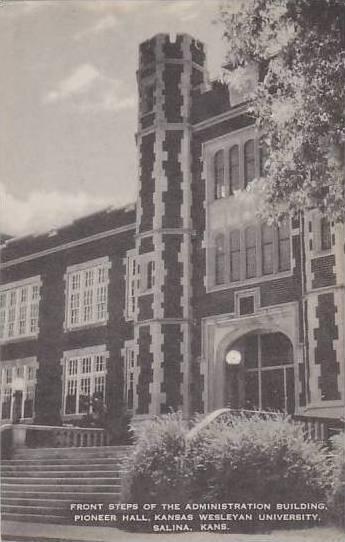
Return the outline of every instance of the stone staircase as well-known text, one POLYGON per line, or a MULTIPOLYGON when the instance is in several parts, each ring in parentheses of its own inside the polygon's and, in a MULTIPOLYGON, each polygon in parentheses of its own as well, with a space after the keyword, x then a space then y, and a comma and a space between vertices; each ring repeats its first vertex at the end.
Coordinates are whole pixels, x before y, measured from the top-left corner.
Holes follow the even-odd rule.
MULTIPOLYGON (((91 512, 71 512, 70 503, 118 503, 120 498, 122 477, 125 470, 125 461, 131 454, 131 446, 104 446, 102 447, 56 448, 20 449, 15 452, 11 460, 3 460, 1 472, 1 512, 3 520, 43 523, 73 523, 73 513, 87 514, 91 512)), ((91 513, 110 513, 106 510, 91 513)))

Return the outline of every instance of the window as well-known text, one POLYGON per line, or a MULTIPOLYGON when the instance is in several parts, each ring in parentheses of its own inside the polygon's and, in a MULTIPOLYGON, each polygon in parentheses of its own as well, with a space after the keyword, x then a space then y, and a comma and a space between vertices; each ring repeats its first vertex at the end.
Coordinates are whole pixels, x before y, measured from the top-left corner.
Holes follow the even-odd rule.
POLYGON ((224 152, 221 148, 221 150, 217 151, 214 157, 214 169, 215 189, 214 198, 219 199, 225 197, 225 189, 224 166, 224 152))
POLYGON ((10 361, 5 361, 1 371, 1 420, 18 421, 21 419, 32 419, 34 412, 34 404, 36 381, 36 375, 37 363, 36 358, 27 358, 10 361))
POLYGON ((229 149, 229 179, 230 195, 236 190, 240 189, 240 181, 239 158, 239 145, 235 145, 229 149))
POLYGON ((240 280, 241 276, 241 263, 240 242, 240 230, 235 230, 230 233, 230 281, 236 281, 240 280))
POLYGON ((278 252, 279 260, 278 267, 279 271, 284 271, 289 270, 291 265, 290 258, 290 235, 289 226, 286 222, 278 228, 278 252))
POLYGON ((153 261, 149 261, 147 265, 147 288, 148 290, 153 288, 155 283, 155 262, 153 261))
POLYGON ((67 283, 67 328, 72 328, 97 323, 101 323, 107 321, 108 287, 109 280, 108 276, 109 262, 102 259, 89 262, 80 266, 74 266, 67 269, 66 281, 67 283))
POLYGON ((220 144, 218 139, 215 143, 209 143, 210 152, 206 151, 208 157, 209 157, 207 170, 211 181, 208 185, 210 189, 208 192, 210 200, 217 200, 232 195, 238 190, 246 188, 248 184, 256 178, 264 176, 266 164, 268 159, 268 147, 263 138, 253 138, 254 133, 253 129, 245 129, 225 139, 220 144), (222 145, 220 149, 218 145, 222 145))
POLYGON ((241 315, 245 315, 254 313, 255 308, 254 301, 254 296, 248 296, 244 297, 240 297, 239 300, 239 314, 241 315))
POLYGON ((126 311, 127 319, 133 319, 135 314, 136 306, 136 283, 137 277, 136 279, 137 272, 136 274, 137 267, 135 258, 132 256, 127 257, 127 286, 126 307, 126 311))
POLYGON ((225 283, 225 261, 224 238, 224 234, 220 234, 216 237, 215 244, 215 281, 217 285, 225 283))
POLYGON ((251 278, 255 277, 257 273, 256 256, 256 226, 248 226, 245 231, 245 243, 246 265, 246 278, 251 278))
POLYGON ((250 225, 243 229, 236 229, 222 233, 218 232, 214 241, 214 251, 208 253, 210 276, 209 284, 215 286, 227 283, 235 283, 289 271, 291 267, 291 244, 289 223, 285 223, 279 227, 262 224, 250 225))
POLYGON ((142 107, 142 113, 145 114, 149 113, 153 110, 154 104, 154 86, 155 85, 152 84, 148 85, 143 88, 142 107))
POLYGON ((258 333, 246 335, 231 345, 231 349, 241 352, 242 362, 241 371, 236 374, 231 366, 226 368, 226 382, 227 398, 232 408, 240 408, 282 411, 290 414, 294 413, 295 403, 294 376, 293 349, 290 340, 283 333, 258 333))
POLYGON ((253 139, 246 142, 244 146, 244 186, 247 186, 255 177, 255 162, 254 143, 253 139))
POLYGON ((41 284, 39 277, 35 277, 22 281, 0 286, 0 339, 5 340, 37 336, 38 332, 39 305, 40 297, 39 293, 41 284))
POLYGON ((331 248, 331 226, 329 221, 327 217, 321 217, 320 228, 321 250, 330 250, 331 248))
POLYGON ((263 224, 262 229, 262 271, 264 275, 273 273, 273 228, 267 224, 263 224))
POLYGON ((260 165, 259 163, 260 173, 260 177, 264 177, 265 175, 266 164, 268 159, 269 153, 268 145, 266 143, 263 139, 260 140, 259 153, 259 159, 260 165))
POLYGON ((133 347, 126 348, 125 371, 125 382, 124 399, 127 405, 127 408, 131 410, 133 409, 134 389, 134 381, 135 359, 135 353, 133 347))
POLYGON ((65 365, 64 368, 65 377, 64 390, 64 398, 63 402, 65 415, 76 415, 90 412, 91 407, 91 398, 95 397, 99 400, 105 401, 106 368, 107 352, 95 349, 84 349, 77 351, 72 351, 65 353, 64 360, 65 365))

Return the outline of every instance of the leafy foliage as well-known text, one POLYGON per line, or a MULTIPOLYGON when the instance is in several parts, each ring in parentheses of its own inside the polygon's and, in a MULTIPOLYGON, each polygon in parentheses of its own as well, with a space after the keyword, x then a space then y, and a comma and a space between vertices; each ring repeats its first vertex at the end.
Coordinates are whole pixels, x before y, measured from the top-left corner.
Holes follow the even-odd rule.
POLYGON ((181 413, 171 413, 144 424, 140 431, 125 483, 124 502, 149 503, 158 503, 181 502, 185 493, 185 488, 183 483, 185 462, 184 458, 186 450, 186 428, 181 413))
POLYGON ((325 491, 329 469, 326 450, 318 443, 306 440, 302 427, 291 422, 281 414, 269 419, 263 419, 259 414, 251 417, 237 416, 229 421, 222 421, 212 424, 199 435, 190 450, 193 468, 193 494, 202 491, 204 500, 212 502, 272 502, 306 502, 325 498, 325 491))
POLYGON ((331 481, 331 488, 328 505, 330 514, 334 521, 344 527, 345 527, 345 434, 343 433, 332 438, 333 450, 333 467, 331 481))
MULTIPOLYGON (((326 451, 320 444, 306 440, 302 427, 292 423, 280 413, 268 420, 254 414, 251 418, 237 415, 229 420, 214 422, 189 439, 186 426, 180 414, 170 414, 148 423, 140 434, 125 483, 124 502, 148 503, 225 502, 269 502, 273 504, 279 502, 302 503, 324 501, 329 483, 330 466, 326 451)), ((250 525, 245 522, 235 528, 245 530, 262 528, 262 522, 250 525)))
POLYGON ((229 73, 228 79, 234 81, 245 72, 245 67, 256 63, 266 74, 250 97, 252 101, 251 110, 257 125, 265 134, 265 139, 270 148, 270 156, 266 163, 266 181, 256 186, 263 194, 263 203, 261 214, 270 219, 279 219, 288 214, 293 215, 302 210, 317 208, 337 221, 345 221, 344 143, 345 135, 345 0, 230 0, 222 3, 219 18, 224 29, 224 37, 228 44, 228 63, 233 68, 239 67, 240 76, 229 73))

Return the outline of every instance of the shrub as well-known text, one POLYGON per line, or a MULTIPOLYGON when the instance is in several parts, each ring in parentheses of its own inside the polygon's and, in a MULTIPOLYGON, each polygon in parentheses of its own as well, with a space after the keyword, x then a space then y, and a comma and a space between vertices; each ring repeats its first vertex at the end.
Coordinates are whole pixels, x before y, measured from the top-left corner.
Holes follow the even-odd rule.
POLYGON ((332 466, 333 466, 331 480, 331 487, 328 500, 328 505, 330 517, 334 522, 343 527, 345 527, 345 434, 341 433, 331 439, 332 449, 332 459, 333 457, 332 466))
POLYGON ((281 414, 264 420, 258 413, 250 418, 238 415, 227 421, 216 422, 203 430, 192 443, 189 452, 189 462, 194 472, 192 494, 195 498, 202 491, 204 500, 216 502, 292 502, 324 501, 329 470, 326 449, 319 444, 310 440, 306 440, 302 427, 292 423, 281 414))
MULTIPOLYGON (((237 415, 226 420, 213 422, 190 439, 180 414, 170 414, 146 424, 140 434, 125 483, 123 502, 148 503, 212 503, 270 503, 275 513, 274 505, 278 503, 290 503, 325 502, 329 481, 330 467, 327 449, 320 444, 306 439, 302 426, 292 423, 283 415, 275 414, 265 419, 258 413, 249 418, 243 415, 237 415)), ((267 528, 267 522, 253 520, 253 522, 236 522, 234 529, 247 531, 267 528)), ((279 523, 270 523, 269 527, 278 527, 279 523)), ((296 522, 290 522, 291 527, 296 527, 296 522)), ((299 521, 298 525, 302 527, 304 522, 299 521)))
POLYGON ((143 424, 140 430, 134 453, 131 457, 129 468, 124 485, 123 502, 150 503, 161 503, 182 502, 185 491, 184 476, 184 461, 186 446, 186 428, 181 413, 172 413, 143 424))

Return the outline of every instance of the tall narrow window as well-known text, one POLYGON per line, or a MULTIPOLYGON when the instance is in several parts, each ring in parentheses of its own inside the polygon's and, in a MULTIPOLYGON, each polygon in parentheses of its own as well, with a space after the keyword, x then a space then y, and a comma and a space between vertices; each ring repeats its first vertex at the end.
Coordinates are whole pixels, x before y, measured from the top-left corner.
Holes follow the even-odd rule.
POLYGON ((279 260, 278 267, 279 271, 289 270, 291 266, 290 257, 290 232, 288 223, 283 223, 278 229, 278 252, 279 260))
POLYGON ((126 364, 125 387, 125 391, 124 398, 126 402, 128 409, 133 409, 134 389, 134 379, 135 359, 135 355, 134 348, 130 347, 126 349, 126 361, 125 359, 126 364))
POLYGON ((267 224, 263 224, 262 229, 262 271, 264 275, 273 273, 273 228, 267 224))
POLYGON ((136 280, 137 282, 136 273, 137 267, 135 258, 132 256, 127 257, 127 276, 126 283, 127 287, 126 304, 126 310, 127 318, 131 320, 134 316, 136 307, 136 280))
POLYGON ((241 263, 240 244, 240 230, 235 230, 230 233, 230 281, 239 281, 241 277, 241 268, 240 261, 241 263))
POLYGON ((238 145, 235 145, 229 149, 229 179, 230 193, 232 193, 240 188, 239 164, 239 149, 238 145))
POLYGON ((215 281, 216 285, 223 284, 225 280, 225 256, 224 235, 220 234, 216 236, 215 245, 215 281))
POLYGON ((321 250, 327 250, 331 249, 331 230, 330 223, 327 217, 322 217, 321 219, 320 228, 321 246, 321 250))
POLYGON ((150 261, 148 262, 147 271, 147 289, 151 289, 154 287, 155 281, 155 263, 154 261, 150 261))
POLYGON ((256 226, 248 226, 245 231, 245 240, 246 262, 246 278, 251 278, 255 277, 257 273, 256 268, 256 226))
POLYGON ((245 143, 244 148, 244 176, 245 186, 252 181, 255 177, 255 163, 254 144, 254 140, 250 140, 245 143))
POLYGON ((265 169, 266 163, 268 159, 269 153, 269 149, 267 144, 262 138, 260 141, 259 151, 260 171, 260 176, 263 177, 265 176, 265 169))
POLYGON ((224 167, 224 151, 221 149, 215 154, 214 159, 214 174, 215 190, 214 195, 215 199, 219 199, 225 197, 225 190, 224 167))

